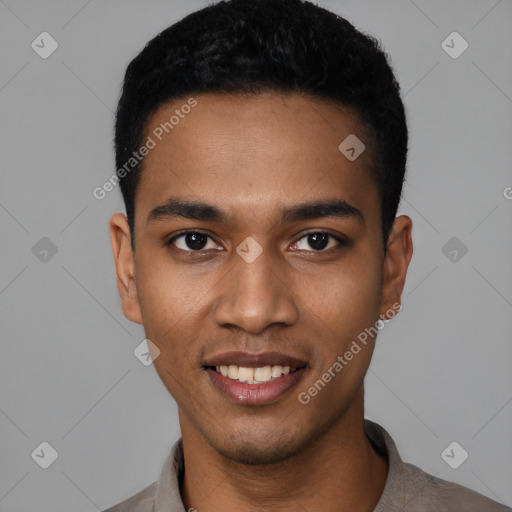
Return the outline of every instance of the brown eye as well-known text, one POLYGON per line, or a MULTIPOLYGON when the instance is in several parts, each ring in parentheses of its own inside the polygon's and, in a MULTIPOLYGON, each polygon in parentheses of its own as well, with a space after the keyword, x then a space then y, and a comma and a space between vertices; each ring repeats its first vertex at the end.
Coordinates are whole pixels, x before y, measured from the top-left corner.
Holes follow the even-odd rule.
POLYGON ((345 242, 341 239, 327 232, 316 232, 312 233, 308 233, 300 239, 294 244, 294 249, 319 252, 325 252, 325 249, 331 249, 335 247, 345 245, 345 242))
POLYGON ((328 245, 329 239, 330 236, 322 233, 314 233, 316 234, 312 234, 308 235, 307 240, 309 245, 315 250, 323 250, 328 245))
POLYGON ((214 249, 219 246, 212 241, 211 237, 204 233, 196 231, 189 231, 187 232, 183 232, 169 240, 168 245, 173 245, 181 250, 191 252, 196 252, 204 250, 214 249))

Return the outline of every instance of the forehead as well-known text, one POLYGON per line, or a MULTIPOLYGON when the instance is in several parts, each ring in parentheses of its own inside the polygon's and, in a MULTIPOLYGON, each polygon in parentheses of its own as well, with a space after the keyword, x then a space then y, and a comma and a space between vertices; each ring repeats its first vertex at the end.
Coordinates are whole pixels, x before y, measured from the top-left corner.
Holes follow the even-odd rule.
POLYGON ((376 210, 378 206, 378 194, 369 171, 370 161, 369 141, 366 132, 352 112, 331 102, 315 100, 294 94, 265 93, 257 95, 202 94, 194 96, 194 102, 186 97, 161 106, 147 124, 143 140, 153 139, 154 146, 145 157, 136 198, 136 217, 145 214, 171 196, 182 196, 215 203, 229 211, 238 208, 254 215, 272 211, 275 206, 320 199, 337 197, 357 206, 360 210, 376 210), (354 161, 341 151, 347 148, 343 141, 352 142, 354 136, 367 147, 354 161))

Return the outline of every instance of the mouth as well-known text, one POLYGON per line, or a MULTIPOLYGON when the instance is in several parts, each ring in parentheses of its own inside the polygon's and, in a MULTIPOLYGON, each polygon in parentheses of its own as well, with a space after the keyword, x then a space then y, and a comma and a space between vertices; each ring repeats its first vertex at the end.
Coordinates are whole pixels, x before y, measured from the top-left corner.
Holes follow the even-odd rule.
POLYGON ((286 375, 291 374, 302 368, 305 368, 305 365, 301 367, 294 367, 277 365, 256 367, 239 366, 239 365, 232 364, 230 365, 226 365, 206 366, 205 368, 216 372, 222 376, 240 383, 255 384, 262 384, 274 381, 281 378, 286 375))
POLYGON ((226 396, 235 402, 246 404, 266 404, 276 401, 289 392, 299 381, 303 376, 307 367, 307 362, 275 352, 269 352, 257 354, 251 354, 243 352, 229 352, 207 360, 203 368, 207 373, 212 383, 226 396))

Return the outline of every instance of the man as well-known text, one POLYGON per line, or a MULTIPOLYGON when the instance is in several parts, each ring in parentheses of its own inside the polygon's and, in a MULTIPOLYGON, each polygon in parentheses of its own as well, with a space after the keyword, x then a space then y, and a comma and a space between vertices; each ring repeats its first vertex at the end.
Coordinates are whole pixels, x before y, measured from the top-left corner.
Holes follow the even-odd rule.
POLYGON ((114 214, 109 224, 123 314, 144 327, 155 369, 178 405, 181 438, 174 444, 158 481, 108 511, 112 512, 255 511, 503 511, 507 508, 462 486, 440 480, 401 460, 391 437, 382 427, 364 418, 364 381, 379 329, 397 313, 412 251, 410 217, 396 216, 405 173, 408 136, 404 109, 392 70, 376 40, 357 31, 349 22, 310 3, 297 0, 233 0, 206 7, 171 26, 149 42, 128 67, 116 119, 116 163, 127 214, 114 214))

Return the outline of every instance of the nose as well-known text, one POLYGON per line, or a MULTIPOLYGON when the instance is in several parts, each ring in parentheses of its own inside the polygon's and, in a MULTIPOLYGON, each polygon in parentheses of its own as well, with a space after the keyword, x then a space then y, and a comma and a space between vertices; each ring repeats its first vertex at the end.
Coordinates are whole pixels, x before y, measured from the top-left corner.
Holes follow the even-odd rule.
POLYGON ((216 324, 223 327, 230 327, 235 326, 251 334, 256 334, 260 333, 273 324, 278 324, 290 326, 296 322, 299 316, 299 311, 289 284, 283 271, 276 265, 272 266, 272 257, 264 252, 254 261, 248 263, 235 254, 234 267, 224 280, 219 295, 214 304, 213 314, 216 324))

